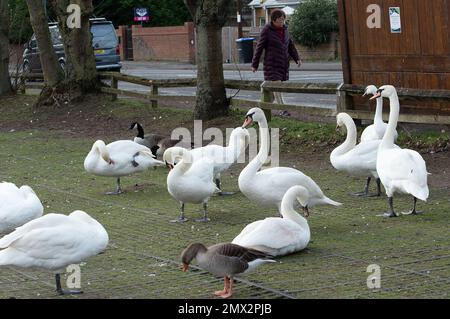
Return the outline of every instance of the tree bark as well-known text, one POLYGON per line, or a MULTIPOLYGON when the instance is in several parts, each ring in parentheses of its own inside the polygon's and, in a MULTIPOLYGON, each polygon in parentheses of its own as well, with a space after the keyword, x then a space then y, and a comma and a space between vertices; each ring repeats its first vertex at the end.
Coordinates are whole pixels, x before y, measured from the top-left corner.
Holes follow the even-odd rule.
POLYGON ((93 9, 92 0, 51 0, 50 2, 57 15, 59 28, 61 33, 65 51, 66 61, 66 85, 73 90, 77 90, 81 95, 92 92, 94 93, 99 91, 100 85, 97 72, 94 52, 92 44, 92 35, 90 31, 90 24, 89 19, 93 14, 93 9), (81 10, 81 28, 69 28, 67 24, 67 19, 71 13, 67 13, 67 7, 71 4, 76 4, 80 6, 81 10))
POLYGON ((12 90, 10 78, 9 73, 9 54, 10 56, 9 47, 9 28, 10 20, 9 13, 8 0, 0 0, 0 96, 3 95, 11 94, 12 90))
MULTIPOLYGON (((64 74, 59 62, 53 46, 45 12, 45 4, 43 0, 26 0, 30 16, 30 21, 34 31, 39 49, 41 64, 45 83, 47 87, 54 87, 62 81, 64 80, 64 74)), ((44 88, 41 94, 41 98, 48 93, 48 88, 44 88)))
POLYGON ((223 0, 184 0, 185 4, 188 8, 193 18, 194 23, 196 27, 197 45, 196 62, 197 60, 197 85, 196 104, 194 110, 194 118, 205 120, 227 115, 229 110, 229 102, 226 96, 224 81, 223 70, 222 41, 222 28, 226 21, 228 14, 227 6, 229 5, 229 1, 223 0))

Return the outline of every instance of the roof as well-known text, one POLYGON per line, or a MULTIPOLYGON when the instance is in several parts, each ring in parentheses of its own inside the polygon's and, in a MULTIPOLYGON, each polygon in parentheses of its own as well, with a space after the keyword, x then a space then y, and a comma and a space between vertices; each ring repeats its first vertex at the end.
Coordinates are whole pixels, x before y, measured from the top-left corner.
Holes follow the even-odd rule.
POLYGON ((281 9, 285 14, 289 16, 290 15, 292 15, 295 11, 295 9, 289 6, 287 6, 281 9))
POLYGON ((291 5, 295 6, 299 4, 303 1, 301 0, 252 0, 248 5, 248 6, 253 7, 283 7, 291 5))

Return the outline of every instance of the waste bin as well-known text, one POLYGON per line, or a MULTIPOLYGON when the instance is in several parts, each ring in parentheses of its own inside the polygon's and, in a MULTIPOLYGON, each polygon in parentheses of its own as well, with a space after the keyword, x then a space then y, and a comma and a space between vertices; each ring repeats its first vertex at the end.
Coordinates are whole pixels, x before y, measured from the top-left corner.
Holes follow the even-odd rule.
POLYGON ((254 38, 240 38, 236 40, 237 48, 238 53, 239 63, 250 63, 252 62, 253 54, 253 44, 254 38))

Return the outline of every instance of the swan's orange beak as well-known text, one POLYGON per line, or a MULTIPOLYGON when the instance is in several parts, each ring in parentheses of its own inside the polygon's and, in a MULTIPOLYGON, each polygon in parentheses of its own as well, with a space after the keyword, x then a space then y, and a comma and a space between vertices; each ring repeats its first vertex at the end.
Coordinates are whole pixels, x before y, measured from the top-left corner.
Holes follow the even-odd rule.
POLYGON ((243 124, 242 128, 246 128, 252 124, 253 122, 253 120, 251 116, 246 116, 245 120, 243 124))
POLYGON ((185 272, 188 270, 189 266, 188 264, 183 263, 182 267, 182 271, 185 272))
POLYGON ((381 92, 378 92, 374 94, 369 100, 372 100, 377 98, 381 96, 381 92))

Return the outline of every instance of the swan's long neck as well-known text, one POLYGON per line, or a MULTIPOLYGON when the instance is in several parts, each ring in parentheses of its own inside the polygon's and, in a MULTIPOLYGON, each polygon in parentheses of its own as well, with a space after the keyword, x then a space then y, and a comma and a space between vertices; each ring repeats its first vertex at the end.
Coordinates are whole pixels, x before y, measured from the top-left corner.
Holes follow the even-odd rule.
POLYGON ((189 151, 185 150, 183 152, 183 156, 182 161, 179 162, 173 169, 173 174, 178 176, 183 175, 190 169, 193 163, 193 159, 192 155, 189 151))
POLYGON ((346 153, 355 147, 357 138, 357 131, 356 126, 351 118, 344 118, 344 124, 346 128, 347 134, 346 139, 343 144, 340 145, 340 146, 333 150, 330 156, 332 158, 346 153))
POLYGON ((261 143, 259 151, 257 155, 252 161, 249 165, 251 164, 258 169, 266 162, 268 156, 269 150, 269 133, 267 121, 264 117, 262 120, 258 122, 260 134, 260 143, 261 143))
POLYGON ((298 224, 304 230, 309 232, 309 226, 307 220, 295 211, 294 206, 295 201, 296 203, 296 196, 295 192, 294 194, 286 194, 283 198, 280 210, 282 217, 291 220, 298 224))
POLYGON ((226 159, 227 162, 234 162, 238 159, 241 154, 245 149, 245 136, 231 136, 229 143, 227 147, 225 147, 226 159))
POLYGON ((389 96, 390 104, 390 109, 389 120, 387 128, 382 140, 380 144, 380 148, 389 148, 394 146, 395 133, 398 121, 399 113, 399 101, 397 93, 395 91, 389 96))
POLYGON ((383 105, 383 99, 382 97, 378 97, 376 100, 376 109, 374 119, 374 123, 376 127, 379 126, 381 126, 383 123, 382 113, 383 105))
POLYGON ((107 162, 111 161, 110 160, 109 152, 108 151, 104 142, 99 140, 100 141, 95 142, 93 146, 93 149, 97 151, 100 156, 107 162))

